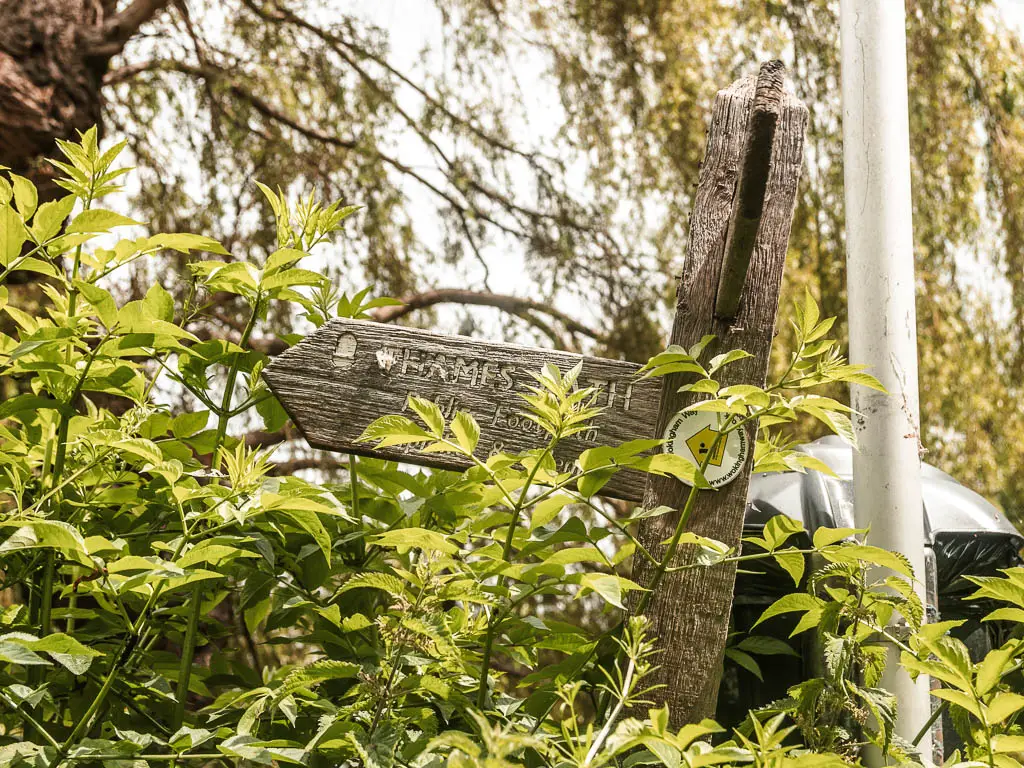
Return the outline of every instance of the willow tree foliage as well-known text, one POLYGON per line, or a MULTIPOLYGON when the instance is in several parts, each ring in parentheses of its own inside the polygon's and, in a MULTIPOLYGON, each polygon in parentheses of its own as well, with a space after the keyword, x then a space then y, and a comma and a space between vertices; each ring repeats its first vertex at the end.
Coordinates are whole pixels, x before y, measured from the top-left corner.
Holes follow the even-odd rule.
MULTIPOLYGON (((270 215, 245 215, 266 205, 249 179, 287 180, 330 199, 358 200, 367 206, 326 267, 335 274, 357 274, 377 291, 410 298, 419 310, 443 301, 496 305, 519 331, 548 336, 551 343, 644 359, 661 346, 666 304, 685 249, 687 221, 712 94, 771 55, 785 59, 798 95, 812 108, 806 168, 792 240, 788 290, 818 294, 825 314, 843 317, 845 285, 837 5, 835 1, 717 3, 706 0, 574 0, 562 3, 436 0, 369 11, 319 0, 246 0, 83 4, 30 0, 17 28, 0 35, 0 43, 43 93, 56 72, 74 72, 43 132, 69 133, 68 111, 103 98, 105 130, 127 137, 143 173, 139 215, 166 230, 197 228, 257 252, 273 250, 270 215), (497 268, 509 258, 520 260, 535 293, 529 301, 510 296, 497 268)), ((1022 42, 1006 29, 992 0, 908 0, 908 23, 924 446, 927 456, 1018 515, 1024 504, 1021 392, 1024 352, 1018 330, 1024 320, 1024 120, 1022 42)), ((240 334, 243 323, 228 303, 213 334, 240 334)), ((72 127, 83 129, 94 122, 93 110, 72 127)))

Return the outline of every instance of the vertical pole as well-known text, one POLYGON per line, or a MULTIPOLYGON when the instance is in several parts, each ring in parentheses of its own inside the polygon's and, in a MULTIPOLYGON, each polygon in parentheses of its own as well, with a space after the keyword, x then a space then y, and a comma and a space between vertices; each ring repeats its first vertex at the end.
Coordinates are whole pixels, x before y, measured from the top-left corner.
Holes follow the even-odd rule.
MULTIPOLYGON (((889 391, 887 395, 854 385, 851 392, 860 451, 854 455, 854 507, 857 526, 870 526, 872 543, 903 553, 914 566, 919 597, 925 600, 925 542, 920 471, 919 410, 905 22, 904 0, 840 0, 845 191, 851 362, 867 365, 889 391)), ((888 668, 881 685, 897 697, 899 712, 897 734, 911 739, 930 715, 928 680, 922 675, 915 684, 898 665, 898 651, 891 647, 888 668)), ((926 759, 930 757, 930 741, 919 744, 926 759)))

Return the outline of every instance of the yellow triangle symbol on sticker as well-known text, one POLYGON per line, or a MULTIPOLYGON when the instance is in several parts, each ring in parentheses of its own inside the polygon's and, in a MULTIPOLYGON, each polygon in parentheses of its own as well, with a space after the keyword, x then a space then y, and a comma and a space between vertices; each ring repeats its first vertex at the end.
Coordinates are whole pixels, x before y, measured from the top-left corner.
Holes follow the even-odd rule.
MULTIPOLYGON (((698 462, 702 462, 720 433, 706 426, 686 440, 686 445, 698 462)), ((721 439, 707 464, 721 467, 723 463, 726 439, 721 439)))

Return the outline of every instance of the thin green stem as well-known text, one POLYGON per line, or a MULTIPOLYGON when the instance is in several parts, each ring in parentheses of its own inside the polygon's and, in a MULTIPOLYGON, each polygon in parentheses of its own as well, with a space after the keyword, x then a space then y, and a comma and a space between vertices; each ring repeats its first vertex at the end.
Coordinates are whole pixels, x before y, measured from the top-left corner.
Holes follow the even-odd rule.
MULTIPOLYGON (((191 592, 191 601, 181 654, 176 692, 177 699, 172 719, 172 730, 176 731, 182 726, 188 696, 202 603, 202 583, 196 583, 191 592)), ((231 405, 240 364, 239 356, 236 355, 229 368, 222 402, 218 414, 218 422, 211 457, 211 468, 218 469, 220 462, 220 455, 226 435, 228 423, 231 417, 231 405)), ((257 294, 248 320, 239 341, 239 347, 245 350, 256 322, 262 297, 257 294)))
POLYGON ((351 512, 353 519, 360 520, 359 503, 357 455, 349 453, 349 457, 348 466, 350 483, 351 505, 351 512))
POLYGON ((172 718, 171 730, 176 732, 183 724, 188 695, 190 679, 197 640, 199 620, 201 616, 202 598, 202 590, 197 584, 191 591, 191 600, 187 623, 187 628, 184 638, 179 665, 175 707, 172 718))
MULTIPOLYGON (((381 716, 390 702, 391 690, 397 673, 400 657, 405 648, 405 641, 404 636, 397 641, 391 655, 390 662, 391 668, 382 694, 375 711, 367 736, 368 741, 373 735, 379 724, 381 716)), ((424 579, 416 598, 408 614, 414 615, 421 603, 426 591, 427 580, 424 579)))
POLYGON ((37 731, 51 746, 60 750, 61 746, 38 721, 26 711, 10 700, 6 694, 0 692, 0 700, 14 712, 24 719, 24 721, 37 731))
POLYGON ((597 505, 590 499, 585 498, 577 494, 569 493, 576 502, 584 504, 597 513, 609 523, 627 537, 629 541, 633 543, 639 552, 652 564, 657 566, 659 562, 649 550, 631 533, 625 525, 597 505))
POLYGON ((622 694, 617 702, 615 707, 605 722, 603 727, 594 740, 584 759, 583 766, 590 766, 599 753, 605 742, 611 734, 613 726, 625 707, 633 685, 633 679, 636 669, 636 660, 630 657, 621 690, 622 694))
MULTIPOLYGON (((640 600, 634 613, 639 616, 643 614, 660 585, 677 552, 681 538, 687 527, 701 489, 695 483, 691 488, 677 523, 665 555, 660 562, 650 583, 640 600)), ((699 465, 700 475, 704 473, 719 444, 731 430, 734 415, 729 415, 725 423, 720 429, 714 442, 699 465)))
POLYGON ((84 714, 65 741, 62 749, 65 752, 82 738, 88 731, 96 714, 104 703, 110 691, 121 662, 127 655, 131 645, 130 636, 126 636, 116 654, 112 657, 109 670, 99 691, 84 714))
MULTIPOLYGON (((509 561, 519 518, 526 503, 528 491, 545 459, 554 449, 558 442, 557 434, 537 458, 528 475, 513 509, 501 556, 502 561, 509 561)), ((497 629, 498 621, 492 616, 489 620, 485 635, 477 697, 477 705, 479 709, 483 709, 486 703, 487 693, 487 684, 495 634, 497 629)), ((496 586, 499 593, 504 586, 506 578, 502 573, 498 578, 496 586)))
POLYGON ((935 708, 911 742, 912 745, 916 747, 920 743, 931 728, 947 709, 949 702, 943 699, 935 708))
POLYGON ((110 761, 127 762, 133 760, 170 762, 181 760, 221 760, 225 755, 218 753, 171 754, 143 754, 131 755, 124 753, 112 753, 110 754, 91 754, 81 757, 67 757, 63 759, 65 763, 110 761))

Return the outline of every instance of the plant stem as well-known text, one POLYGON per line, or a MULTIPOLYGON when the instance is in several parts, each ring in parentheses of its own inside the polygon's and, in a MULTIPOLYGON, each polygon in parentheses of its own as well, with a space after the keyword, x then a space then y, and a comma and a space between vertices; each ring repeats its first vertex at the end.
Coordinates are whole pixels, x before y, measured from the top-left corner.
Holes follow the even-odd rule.
MULTIPOLYGON (((390 700, 391 691, 397 672, 400 657, 405 648, 405 637, 397 640, 390 659, 391 667, 381 698, 377 706, 368 732, 367 739, 373 736, 382 715, 390 700)), ((416 598, 408 614, 414 614, 419 607, 425 594, 427 581, 425 577, 416 598)))
POLYGON ((353 518, 359 520, 360 516, 359 509, 358 476, 357 455, 350 453, 348 464, 350 484, 351 500, 351 513, 353 518))
POLYGON ((0 693, 0 700, 10 708, 13 712, 17 713, 31 726, 52 746, 60 750, 60 745, 37 720, 9 699, 6 694, 0 693))
MULTIPOLYGON (((176 731, 182 726, 188 696, 202 603, 202 589, 201 582, 192 587, 191 602, 181 655, 176 693, 177 698, 172 721, 172 731, 176 731)), ((240 363, 239 357, 237 354, 229 367, 224 393, 218 415, 218 423, 211 458, 211 468, 216 469, 219 465, 219 458, 231 413, 231 406, 240 363)), ((248 320, 239 341, 239 347, 244 349, 247 345, 256 322, 262 297, 257 295, 248 320)))
POLYGON ((92 721, 107 697, 113 684, 116 672, 123 658, 125 658, 132 644, 128 641, 130 637, 126 637, 118 651, 112 658, 109 670, 99 691, 87 710, 64 742, 63 748, 65 752, 85 734, 91 726, 92 721))
MULTIPOLYGON (((633 615, 642 615, 650 603, 651 597, 657 590, 676 554, 682 534, 685 532, 699 493, 701 490, 695 483, 691 488, 677 523, 671 540, 664 556, 661 560, 647 591, 642 596, 633 615)), ((699 468, 701 476, 705 472, 712 456, 717 450, 719 443, 724 440, 733 427, 734 415, 730 414, 725 423, 718 431, 718 435, 701 462, 699 468)))
POLYGON ((942 699, 939 704, 933 711, 931 715, 926 721, 911 742, 913 746, 917 746, 938 719, 945 711, 948 707, 948 701, 942 699))
POLYGON ((630 657, 622 687, 622 693, 609 717, 588 751, 583 764, 584 768, 590 765, 601 749, 611 732, 612 728, 625 706, 632 686, 633 676, 635 672, 635 660, 630 657))
POLYGON ((650 603, 651 597, 658 588, 678 548, 680 538, 685 530, 695 504, 699 490, 695 485, 690 491, 678 521, 668 548, 665 555, 659 563, 648 589, 643 595, 635 610, 636 615, 642 615, 650 603))
MULTIPOLYGON (((535 479, 537 473, 548 454, 553 451, 558 442, 557 435, 539 456, 527 477, 514 506, 502 552, 501 561, 508 561, 513 546, 515 532, 518 526, 518 521, 526 501, 527 492, 535 479)), ((489 618, 485 636, 477 696, 477 707, 482 710, 486 704, 489 669, 493 648, 494 637, 499 623, 497 617, 493 616, 489 618)), ((500 574, 496 586, 499 591, 505 586, 505 576, 500 574)))
POLYGON ((202 596, 201 587, 197 584, 191 591, 191 599, 187 628, 184 638, 179 664, 178 683, 176 694, 176 701, 171 723, 171 732, 176 732, 183 724, 192 666, 196 647, 199 620, 201 616, 202 596))

